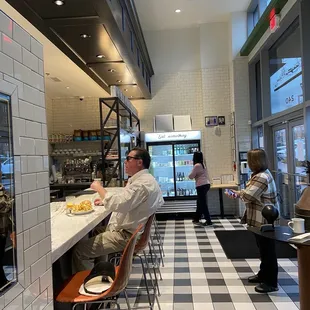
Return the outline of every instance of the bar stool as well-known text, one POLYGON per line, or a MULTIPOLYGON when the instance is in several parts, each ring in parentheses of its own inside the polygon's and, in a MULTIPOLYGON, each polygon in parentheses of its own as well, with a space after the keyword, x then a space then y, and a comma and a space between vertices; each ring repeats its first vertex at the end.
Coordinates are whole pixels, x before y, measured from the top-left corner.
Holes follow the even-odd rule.
POLYGON ((135 248, 138 234, 142 229, 144 225, 139 225, 139 226, 134 233, 128 242, 123 252, 121 257, 119 266, 115 266, 115 272, 116 276, 110 288, 99 295, 95 296, 87 296, 79 294, 80 287, 84 282, 85 278, 90 274, 90 270, 78 272, 71 278, 56 298, 56 301, 63 303, 72 303, 74 304, 72 308, 73 310, 79 305, 84 305, 84 309, 86 309, 87 305, 98 304, 99 306, 108 304, 108 303, 116 305, 119 310, 121 308, 117 302, 117 298, 120 293, 124 292, 125 297, 128 309, 131 310, 130 304, 126 290, 126 287, 128 283, 132 268, 133 255, 135 248))
POLYGON ((161 259, 162 263, 162 267, 164 267, 164 261, 163 257, 165 257, 165 255, 163 245, 163 240, 160 233, 157 221, 155 216, 154 221, 154 238, 152 235, 152 240, 154 245, 155 243, 158 247, 158 249, 161 259))
MULTIPOLYGON (((154 260, 153 253, 151 242, 151 231, 152 225, 156 214, 152 214, 145 225, 144 230, 136 244, 134 252, 134 257, 138 258, 141 264, 143 276, 144 281, 148 299, 150 309, 152 310, 154 306, 154 302, 151 299, 150 290, 149 285, 147 279, 147 273, 148 273, 151 283, 152 288, 154 293, 154 297, 158 305, 159 310, 160 310, 160 306, 157 294, 160 295, 158 281, 156 273, 156 269, 160 270, 159 269, 160 265, 156 263, 156 257, 154 260), (152 264, 152 266, 150 266, 146 252, 147 247, 149 247, 152 264), (154 283, 151 271, 151 267, 153 269, 155 278, 155 283, 154 283)), ((117 264, 119 258, 121 254, 116 252, 112 258, 111 256, 110 262, 117 264)), ((139 289, 136 287, 127 287, 127 289, 139 289)))

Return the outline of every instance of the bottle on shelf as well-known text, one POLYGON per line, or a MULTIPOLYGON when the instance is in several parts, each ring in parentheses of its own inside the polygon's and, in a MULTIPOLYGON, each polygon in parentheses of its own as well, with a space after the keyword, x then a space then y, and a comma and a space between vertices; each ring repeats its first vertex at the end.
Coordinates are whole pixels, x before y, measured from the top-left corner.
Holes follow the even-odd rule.
POLYGON ((182 176, 182 181, 186 180, 185 179, 185 176, 183 171, 182 176))

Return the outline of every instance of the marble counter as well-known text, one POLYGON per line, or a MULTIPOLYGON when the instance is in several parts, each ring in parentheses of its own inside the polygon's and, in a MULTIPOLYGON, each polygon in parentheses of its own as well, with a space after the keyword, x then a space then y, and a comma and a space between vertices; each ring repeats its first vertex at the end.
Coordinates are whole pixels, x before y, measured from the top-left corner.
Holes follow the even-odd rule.
MULTIPOLYGON (((105 206, 94 206, 95 211, 91 213, 83 215, 68 215, 66 212, 66 202, 55 202, 50 204, 51 206, 51 229, 52 251, 52 261, 53 263, 64 254, 86 235, 104 219, 111 213, 103 207, 105 206)), ((89 200, 93 201, 100 196, 97 194, 87 194, 87 190, 85 190, 85 195, 77 197, 68 197, 67 201, 78 203, 84 200, 89 200)), ((121 191, 123 188, 107 188, 108 191, 114 192, 121 191)))

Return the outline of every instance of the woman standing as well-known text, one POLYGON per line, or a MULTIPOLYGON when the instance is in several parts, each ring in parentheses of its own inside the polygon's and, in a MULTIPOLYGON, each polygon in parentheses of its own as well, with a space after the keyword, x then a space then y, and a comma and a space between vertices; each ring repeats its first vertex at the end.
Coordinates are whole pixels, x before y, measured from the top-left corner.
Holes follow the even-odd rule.
MULTIPOLYGON (((240 191, 234 191, 236 195, 236 198, 240 198, 244 201, 246 208, 245 212, 240 222, 254 227, 259 227, 267 222, 263 217, 261 212, 265 205, 272 205, 278 208, 277 193, 275 182, 268 168, 268 160, 265 151, 261 149, 252 149, 247 154, 247 161, 249 167, 253 173, 245 189, 240 191)), ((251 283, 259 283, 254 289, 260 293, 267 293, 279 290, 278 289, 277 284, 278 271, 278 267, 275 246, 275 242, 273 239, 265 238, 255 234, 256 241, 259 248, 261 261, 260 269, 257 275, 252 276, 247 280, 251 283)))
POLYGON ((203 162, 203 156, 202 152, 194 152, 193 159, 194 166, 193 169, 189 175, 189 179, 195 179, 197 194, 197 206, 196 213, 193 220, 193 223, 198 223, 203 214, 206 221, 204 224, 205 226, 212 225, 212 223, 208 208, 207 201, 207 193, 210 188, 210 182, 208 172, 206 167, 203 162))

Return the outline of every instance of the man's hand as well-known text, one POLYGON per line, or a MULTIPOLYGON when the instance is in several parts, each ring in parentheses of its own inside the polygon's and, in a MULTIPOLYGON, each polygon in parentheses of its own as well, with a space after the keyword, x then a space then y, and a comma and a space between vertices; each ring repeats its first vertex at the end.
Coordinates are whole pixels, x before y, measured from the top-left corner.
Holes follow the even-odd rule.
POLYGON ((90 188, 94 190, 100 195, 101 199, 104 199, 106 194, 106 190, 103 187, 100 182, 96 181, 95 181, 91 184, 90 188))
POLYGON ((100 182, 99 181, 94 181, 91 185, 90 187, 92 187, 90 188, 98 192, 101 188, 103 188, 100 182))

